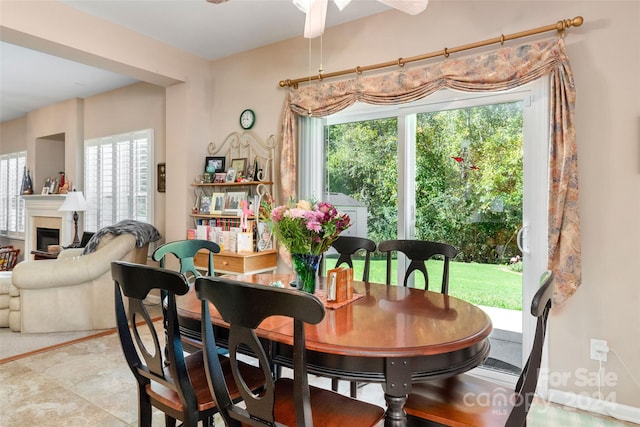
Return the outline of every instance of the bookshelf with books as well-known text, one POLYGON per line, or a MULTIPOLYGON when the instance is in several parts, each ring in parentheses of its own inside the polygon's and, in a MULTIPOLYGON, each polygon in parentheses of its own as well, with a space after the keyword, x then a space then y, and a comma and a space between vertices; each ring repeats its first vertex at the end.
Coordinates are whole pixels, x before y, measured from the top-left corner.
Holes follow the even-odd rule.
MULTIPOLYGON (((192 213, 194 228, 188 231, 187 238, 196 238, 214 241, 221 246, 221 253, 214 255, 214 269, 217 274, 242 274, 275 271, 277 264, 277 253, 274 240, 266 230, 265 223, 259 223, 256 214, 263 198, 271 196, 275 186, 273 177, 276 141, 272 135, 264 142, 253 132, 248 131, 241 133, 231 133, 219 147, 212 143, 208 147, 209 156, 205 164, 205 174, 197 176, 192 185, 194 189, 195 197, 192 213), (207 169, 210 159, 215 159, 216 165, 224 167, 225 182, 214 182, 214 176, 223 174, 220 169, 212 173, 207 169)), ((205 253, 196 255, 195 259, 196 267, 206 270, 208 257, 205 253)))

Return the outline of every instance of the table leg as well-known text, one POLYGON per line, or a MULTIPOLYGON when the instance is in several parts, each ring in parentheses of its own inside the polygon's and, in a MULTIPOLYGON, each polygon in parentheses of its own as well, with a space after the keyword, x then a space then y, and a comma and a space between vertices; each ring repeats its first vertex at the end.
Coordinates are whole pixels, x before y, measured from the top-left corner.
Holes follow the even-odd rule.
POLYGON ((403 427, 407 425, 407 418, 404 409, 408 394, 411 390, 411 364, 410 359, 398 358, 387 358, 385 362, 386 366, 385 373, 385 398, 387 405, 387 409, 385 417, 385 427, 403 427))
POLYGON ((407 424, 407 419, 406 414, 404 410, 404 406, 407 399, 407 395, 401 396, 392 396, 386 393, 385 394, 385 399, 387 404, 387 408, 385 416, 385 420, 384 427, 405 427, 407 424))

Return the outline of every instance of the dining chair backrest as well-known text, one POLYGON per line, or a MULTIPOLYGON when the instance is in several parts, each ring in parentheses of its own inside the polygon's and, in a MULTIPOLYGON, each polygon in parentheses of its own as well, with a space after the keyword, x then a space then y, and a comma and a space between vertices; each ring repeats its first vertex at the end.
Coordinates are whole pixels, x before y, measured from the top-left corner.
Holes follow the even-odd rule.
POLYGON ((439 425, 459 425, 520 427, 526 425, 526 419, 533 400, 539 376, 542 353, 545 339, 548 316, 551 308, 554 289, 553 284, 553 272, 545 271, 541 277, 541 285, 531 301, 530 312, 537 320, 533 345, 514 390, 511 394, 500 384, 468 374, 462 374, 447 378, 423 382, 414 384, 404 407, 411 424, 417 426, 438 424, 439 425))
POLYGON ((526 418, 534 396, 538 381, 542 355, 546 333, 548 316, 551 308, 554 289, 553 283, 554 275, 551 270, 547 270, 542 275, 540 281, 540 287, 532 299, 530 311, 531 315, 537 318, 533 344, 527 360, 516 384, 515 391, 517 398, 515 401, 520 403, 513 408, 507 420, 507 426, 520 426, 525 425, 526 418))
POLYGON ((392 262, 392 256, 393 252, 402 252, 410 261, 404 275, 403 286, 407 286, 408 280, 411 274, 415 271, 419 271, 423 273, 425 281, 425 290, 429 290, 429 278, 426 266, 426 261, 435 256, 440 255, 444 257, 444 261, 441 288, 441 293, 448 294, 449 271, 450 260, 454 258, 457 254, 457 249, 451 245, 446 243, 421 240, 388 240, 378 243, 378 250, 386 253, 387 262, 386 277, 386 284, 391 284, 392 262))
POLYGON ((195 256, 201 250, 206 250, 208 254, 208 262, 207 275, 214 275, 214 267, 213 254, 220 252, 220 246, 216 243, 206 240, 196 239, 184 240, 169 242, 157 247, 152 256, 152 259, 160 263, 160 267, 166 268, 167 255, 171 254, 179 260, 180 266, 180 272, 190 279, 201 275, 195 265, 195 256))
MULTIPOLYGON (((170 242, 164 244, 155 249, 152 255, 152 260, 159 262, 160 268, 166 268, 169 255, 173 255, 179 261, 179 272, 183 274, 191 286, 195 280, 195 278, 201 275, 195 264, 195 258, 199 251, 203 250, 207 252, 208 260, 207 275, 214 275, 214 264, 213 255, 220 252, 220 246, 216 243, 207 240, 199 239, 189 239, 170 242)), ((188 337, 183 337, 186 351, 192 351, 200 347, 200 341, 199 337, 188 337)), ((161 301, 165 302, 166 296, 166 292, 160 289, 160 295, 161 301)), ((166 311, 166 304, 163 302, 162 306, 165 322, 167 318, 166 311)), ((165 329, 168 327, 165 323, 165 329)))
POLYGON ((263 345, 254 331, 264 319, 275 315, 291 317, 294 321, 294 395, 297 426, 312 426, 307 375, 304 323, 317 324, 325 317, 325 309, 321 301, 313 295, 297 290, 245 283, 217 277, 198 277, 195 284, 197 297, 202 300, 202 332, 205 357, 208 362, 208 377, 221 414, 227 425, 240 425, 237 420, 256 426, 256 420, 267 425, 274 425, 275 381, 270 368, 271 364, 263 345), (214 304, 224 321, 229 322, 229 353, 234 378, 240 389, 246 410, 234 404, 228 394, 217 363, 215 340, 211 323, 208 301, 214 304), (257 396, 243 386, 244 381, 235 366, 241 345, 248 347, 257 358, 267 380, 264 393, 257 396))
POLYGON ((187 294, 189 286, 184 276, 177 272, 155 267, 115 260, 111 265, 111 272, 114 282, 117 329, 121 345, 127 362, 137 381, 138 389, 139 417, 138 426, 151 426, 151 406, 158 408, 170 419, 181 419, 185 426, 195 426, 198 420, 212 416, 216 411, 213 399, 209 399, 209 412, 199 410, 196 390, 190 379, 182 346, 177 317, 175 296, 187 294), (161 343, 146 306, 144 300, 153 289, 159 289, 166 292, 166 311, 167 338, 166 355, 168 360, 164 360, 165 353, 161 347, 161 343), (149 335, 150 341, 141 338, 149 335))
POLYGON ((353 255, 360 250, 365 250, 365 259, 362 280, 368 283, 370 272, 370 262, 371 255, 376 249, 376 243, 372 240, 366 238, 347 236, 340 236, 330 245, 338 252, 339 256, 335 264, 334 268, 336 268, 343 264, 347 264, 351 268, 353 268, 353 264, 352 255, 353 255))

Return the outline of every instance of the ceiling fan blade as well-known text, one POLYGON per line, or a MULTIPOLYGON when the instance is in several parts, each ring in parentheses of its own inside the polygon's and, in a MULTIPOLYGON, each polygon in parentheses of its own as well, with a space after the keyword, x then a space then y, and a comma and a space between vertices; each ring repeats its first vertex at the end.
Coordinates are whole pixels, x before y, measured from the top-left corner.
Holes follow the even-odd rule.
POLYGON ((333 0, 336 5, 341 12, 351 1, 352 0, 333 0))
POLYGON ((323 34, 325 26, 327 8, 328 0, 315 0, 311 3, 310 8, 306 14, 304 34, 304 38, 315 38, 323 34))
POLYGON ((401 11, 408 14, 415 15, 425 10, 428 4, 428 0, 377 0, 382 3, 393 8, 401 11))

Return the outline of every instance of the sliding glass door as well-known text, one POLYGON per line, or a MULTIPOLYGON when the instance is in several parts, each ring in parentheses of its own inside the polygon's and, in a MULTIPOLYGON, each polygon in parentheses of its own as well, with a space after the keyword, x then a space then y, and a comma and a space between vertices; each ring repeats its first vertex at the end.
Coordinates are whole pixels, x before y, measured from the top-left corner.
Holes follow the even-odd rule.
MULTIPOLYGON (((545 82, 541 80, 516 91, 498 94, 466 94, 442 91, 418 103, 389 107, 358 105, 323 120, 309 119, 306 129, 317 128, 308 139, 302 138, 301 163, 313 152, 325 161, 317 174, 300 174, 301 185, 322 191, 322 198, 333 202, 361 219, 363 209, 365 221, 357 221, 350 233, 378 241, 398 238, 446 241, 460 250, 450 274, 450 294, 485 307, 494 319, 494 328, 510 332, 494 336, 494 346, 511 365, 522 367, 522 346, 528 349, 533 326, 526 308, 537 286, 537 277, 546 267, 546 232, 548 173, 548 103, 545 82), (310 187, 308 182, 320 180, 322 184, 310 187), (512 341, 519 348, 513 353, 512 341)), ((383 259, 372 262, 371 281, 384 282, 386 266, 383 259)), ((405 267, 405 261, 401 255, 394 263, 394 284, 405 267)), ((427 267, 436 275, 430 280, 438 282, 442 263, 436 260, 427 267)), ((419 278, 411 286, 424 287, 423 279, 419 278)), ((302 192, 300 196, 319 196, 302 192)))

